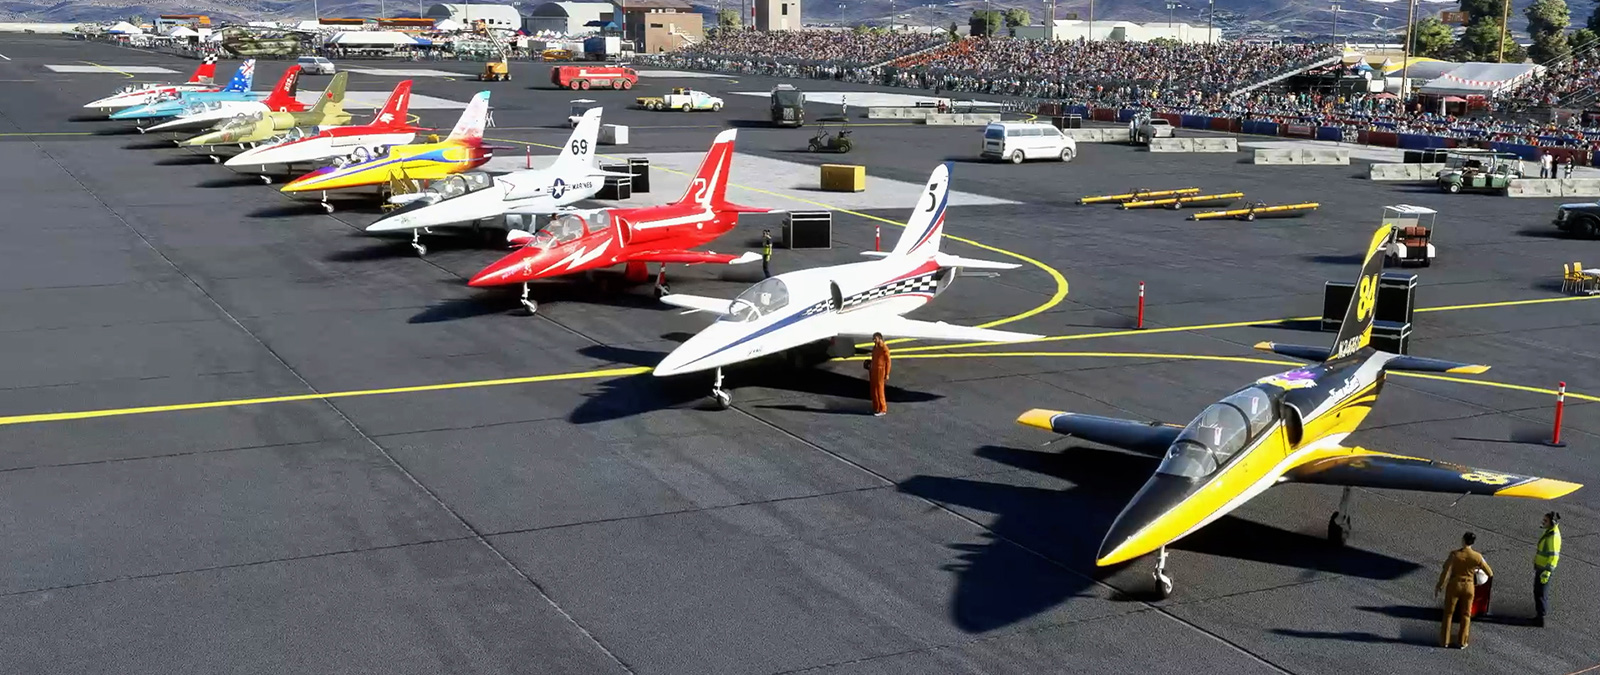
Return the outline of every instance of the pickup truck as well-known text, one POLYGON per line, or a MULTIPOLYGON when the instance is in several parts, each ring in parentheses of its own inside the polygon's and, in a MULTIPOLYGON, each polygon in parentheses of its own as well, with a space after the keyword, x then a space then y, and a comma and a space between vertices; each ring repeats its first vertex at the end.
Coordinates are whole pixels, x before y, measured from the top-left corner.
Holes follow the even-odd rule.
POLYGON ((1600 238, 1600 203, 1592 202, 1562 204, 1558 209, 1554 224, 1561 231, 1588 238, 1600 238))
POLYGON ((708 110, 713 111, 720 111, 723 106, 723 100, 700 91, 681 88, 674 88, 671 93, 658 97, 640 97, 636 99, 636 104, 641 108, 654 111, 667 110, 679 110, 684 112, 708 110))

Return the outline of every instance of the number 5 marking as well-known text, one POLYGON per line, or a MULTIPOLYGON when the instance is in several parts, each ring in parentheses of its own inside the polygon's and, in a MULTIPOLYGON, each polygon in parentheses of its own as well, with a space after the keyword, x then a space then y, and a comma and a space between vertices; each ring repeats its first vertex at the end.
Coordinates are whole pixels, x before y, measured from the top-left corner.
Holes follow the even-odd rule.
POLYGON ((929 200, 928 204, 924 211, 929 212, 933 211, 937 205, 937 192, 940 186, 936 184, 930 185, 927 193, 929 200))

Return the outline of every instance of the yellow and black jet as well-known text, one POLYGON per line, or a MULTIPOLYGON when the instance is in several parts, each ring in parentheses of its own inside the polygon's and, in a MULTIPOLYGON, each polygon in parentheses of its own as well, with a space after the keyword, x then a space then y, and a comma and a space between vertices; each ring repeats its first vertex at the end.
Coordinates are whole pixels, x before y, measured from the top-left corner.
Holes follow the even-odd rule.
POLYGON ((1351 489, 1357 487, 1548 499, 1558 498, 1582 487, 1576 483, 1481 469, 1340 444, 1368 415, 1389 371, 1482 374, 1488 367, 1382 352, 1369 346, 1379 277, 1392 227, 1385 225, 1372 235, 1357 284, 1332 349, 1262 342, 1255 348, 1318 363, 1262 378, 1205 409, 1185 427, 1037 409, 1023 413, 1017 422, 1094 442, 1163 458, 1155 473, 1115 519, 1097 555, 1097 566, 1113 565, 1160 550, 1154 577, 1164 598, 1172 589, 1171 579, 1164 573, 1167 545, 1221 517, 1278 482, 1297 482, 1344 486, 1342 498, 1329 523, 1329 538, 1340 545, 1349 538, 1351 489))

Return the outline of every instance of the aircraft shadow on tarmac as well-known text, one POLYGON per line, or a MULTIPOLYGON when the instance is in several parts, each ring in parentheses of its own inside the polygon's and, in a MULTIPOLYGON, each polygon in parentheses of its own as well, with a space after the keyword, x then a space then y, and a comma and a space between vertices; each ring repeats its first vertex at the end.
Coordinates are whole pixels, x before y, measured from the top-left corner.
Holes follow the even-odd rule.
MULTIPOLYGON (((821 408, 787 404, 758 404, 755 408, 838 414, 869 414, 865 376, 855 376, 847 369, 842 372, 805 365, 797 366, 779 356, 726 369, 724 386, 733 392, 736 405, 739 401, 739 387, 757 387, 827 398, 839 403, 821 408)), ((569 421, 578 424, 616 420, 657 410, 690 406, 711 410, 709 395, 712 374, 708 372, 661 379, 649 373, 600 382, 598 393, 592 395, 569 416, 569 421)), ((666 356, 665 352, 599 345, 579 349, 581 355, 615 363, 653 368, 666 356)), ((940 395, 907 390, 891 386, 886 388, 886 396, 891 402, 920 403, 941 399, 940 395)), ((674 341, 688 340, 689 335, 669 334, 662 338, 674 341)))
MULTIPOLYGON (((947 567, 957 574, 957 587, 951 609, 953 622, 964 631, 979 633, 1003 628, 1064 603, 1111 577, 1119 567, 1099 568, 1092 565, 1102 539, 1115 517, 1153 472, 1156 460, 1119 451, 1074 445, 1060 451, 1020 449, 993 445, 976 449, 975 455, 1009 466, 1058 478, 1074 484, 1065 490, 950 477, 914 476, 899 483, 898 490, 958 509, 982 511, 997 516, 989 526, 995 538, 984 545, 954 545, 959 561, 947 567), (1044 570, 1022 546, 1048 558, 1055 566, 1044 570)), ((1334 549, 1322 537, 1284 530, 1228 515, 1173 545, 1172 549, 1371 579, 1394 579, 1418 569, 1414 563, 1355 548, 1334 549)), ((1151 600, 1153 590, 1116 588, 1120 600, 1151 600)), ((1129 564, 1149 566, 1144 557, 1129 564)))
POLYGON ((198 186, 204 188, 231 188, 253 186, 258 186, 262 184, 258 177, 251 175, 240 175, 236 174, 228 177, 211 179, 200 182, 198 186))
POLYGON ((1307 262, 1322 264, 1347 265, 1356 265, 1360 264, 1365 260, 1365 256, 1361 254, 1344 254, 1340 255, 1328 254, 1312 254, 1302 256, 1302 259, 1307 262))
POLYGON ((214 164, 207 156, 201 155, 178 155, 180 156, 165 157, 156 161, 156 165, 169 166, 206 165, 214 164))

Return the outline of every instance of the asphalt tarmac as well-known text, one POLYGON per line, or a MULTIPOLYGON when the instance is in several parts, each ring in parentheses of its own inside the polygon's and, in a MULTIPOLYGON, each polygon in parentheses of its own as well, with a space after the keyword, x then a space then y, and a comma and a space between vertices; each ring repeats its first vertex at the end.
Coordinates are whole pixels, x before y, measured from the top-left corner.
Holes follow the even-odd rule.
MULTIPOLYGON (((646 78, 634 92, 585 91, 633 136, 614 156, 703 152, 719 128, 736 125, 748 172, 734 171, 730 199, 788 199, 796 210, 837 204, 833 249, 776 252, 777 271, 858 260, 880 226, 887 247, 912 205, 888 180, 920 185, 937 162, 953 161, 953 187, 988 201, 949 209, 950 252, 1027 264, 996 278, 966 278, 915 317, 1004 327, 1065 338, 1011 347, 943 348, 898 344, 888 417, 872 418, 859 360, 800 370, 770 363, 728 372, 735 409, 708 409, 709 376, 658 380, 643 370, 709 320, 665 307, 615 274, 537 286, 538 316, 527 316, 510 290, 470 290, 463 279, 505 252, 493 238, 435 236, 420 260, 405 239, 371 238, 359 229, 379 215, 370 195, 335 196, 335 214, 78 106, 130 81, 117 66, 164 66, 187 75, 193 60, 44 36, 2 35, 0 51, 0 443, 0 652, 15 673, 1001 673, 1574 673, 1600 665, 1599 407, 1569 396, 1563 448, 1546 447, 1557 381, 1580 393, 1600 389, 1600 357, 1592 347, 1600 303, 1560 300, 1560 264, 1600 256, 1595 243, 1559 237, 1549 224, 1556 203, 1368 182, 1363 167, 1259 167, 1239 155, 1152 154, 1128 146, 1083 144, 1073 163, 980 164, 978 129, 868 123, 852 105, 857 150, 843 158, 801 151, 814 129, 767 129, 765 99, 728 93, 770 89, 764 78, 646 78), (1209 403, 1288 362, 1250 349, 1260 339, 1327 345, 1312 323, 1238 325, 1319 314, 1324 281, 1350 281, 1384 204, 1436 207, 1438 262, 1421 270, 1413 354, 1493 365, 1488 374, 1450 379, 1396 378, 1351 444, 1591 484, 1558 502, 1566 541, 1547 628, 1531 628, 1531 557, 1547 502, 1358 490, 1351 546, 1338 550, 1323 538, 1338 489, 1281 485, 1172 547, 1173 598, 1152 598, 1149 557, 1102 570, 1091 559, 1110 522, 1155 467, 1150 460, 1015 425, 1017 415, 1033 406, 1183 423, 1209 403), (1323 208, 1302 219, 1189 223, 1183 213, 1075 206, 1081 195, 1189 185, 1271 203, 1319 201, 1323 208), (1470 651, 1437 649, 1436 573, 1467 529, 1499 574, 1492 617, 1476 622, 1470 651), (726 94, 722 113, 652 113, 625 106, 674 85, 726 94), (863 163, 870 177, 865 201, 796 184, 815 164, 863 163), (1146 331, 1133 331, 1138 282, 1147 283, 1146 331), (104 72, 55 73, 45 66, 87 63, 104 72)), ((570 93, 550 87, 545 66, 514 63, 512 83, 469 82, 475 64, 358 62, 355 68, 430 68, 464 75, 416 78, 417 93, 456 102, 492 90, 494 144, 546 162, 564 140, 570 93)), ((745 268, 671 269, 674 290, 729 298, 760 275, 745 268)), ((752 249, 781 216, 751 216, 717 250, 752 249)), ((351 91, 388 91, 400 77, 357 73, 351 91)), ((449 129, 458 110, 425 109, 421 124, 449 129)), ((256 88, 269 87, 288 62, 261 62, 256 88)), ((845 83, 799 82, 804 90, 868 91, 845 83)), ((651 205, 676 198, 662 188, 625 202, 651 205)), ((812 105, 811 119, 839 114, 838 106, 812 105)))

